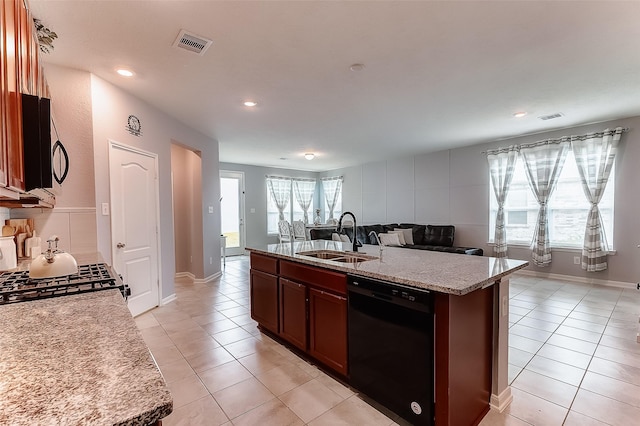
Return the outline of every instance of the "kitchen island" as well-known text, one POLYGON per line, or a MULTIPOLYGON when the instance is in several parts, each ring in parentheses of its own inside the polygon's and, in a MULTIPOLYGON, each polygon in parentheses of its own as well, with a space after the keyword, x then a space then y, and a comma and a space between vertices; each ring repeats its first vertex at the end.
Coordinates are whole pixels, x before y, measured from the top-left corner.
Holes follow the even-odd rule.
POLYGON ((295 242, 248 248, 251 253, 251 283, 252 315, 263 330, 276 336, 339 375, 349 384, 352 366, 347 363, 348 335, 353 337, 353 328, 347 332, 348 315, 347 280, 362 278, 378 280, 396 287, 401 295, 403 289, 428 291, 433 301, 434 328, 432 341, 434 350, 433 363, 435 383, 423 385, 434 387, 435 404, 433 411, 436 426, 478 424, 491 406, 502 409, 512 400, 507 381, 508 319, 508 276, 529 264, 525 261, 412 250, 393 247, 364 246, 359 251, 360 259, 354 259, 354 253, 348 253, 351 245, 338 242, 318 240, 309 242, 295 242))
POLYGON ((0 424, 15 425, 90 425, 146 425, 157 424, 172 411, 172 397, 119 291, 112 289, 0 306, 0 424))

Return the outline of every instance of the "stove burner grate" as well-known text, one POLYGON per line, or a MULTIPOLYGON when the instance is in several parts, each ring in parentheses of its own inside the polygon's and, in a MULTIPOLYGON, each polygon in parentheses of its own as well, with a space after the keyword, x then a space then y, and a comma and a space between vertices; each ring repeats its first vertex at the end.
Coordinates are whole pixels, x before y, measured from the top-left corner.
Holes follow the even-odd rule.
POLYGON ((7 272, 0 274, 0 304, 6 304, 67 295, 113 289, 119 289, 125 298, 130 295, 130 290, 119 278, 115 276, 110 267, 103 263, 78 266, 78 273, 67 276, 41 279, 30 279, 28 271, 12 272, 7 272))

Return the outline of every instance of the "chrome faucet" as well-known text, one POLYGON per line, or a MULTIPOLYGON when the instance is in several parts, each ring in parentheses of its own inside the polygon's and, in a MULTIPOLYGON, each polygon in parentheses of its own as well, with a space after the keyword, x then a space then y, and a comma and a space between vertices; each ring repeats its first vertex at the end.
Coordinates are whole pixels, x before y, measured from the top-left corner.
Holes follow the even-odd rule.
POLYGON ((342 221, 345 215, 350 215, 353 219, 353 252, 357 252, 358 247, 362 246, 357 239, 357 233, 356 218, 354 214, 351 212, 347 211, 343 213, 342 214, 338 220, 337 231, 339 234, 343 229, 342 225, 342 221))
POLYGON ((379 246, 379 254, 380 260, 382 260, 382 256, 384 244, 381 241, 378 234, 374 231, 369 232, 369 236, 373 235, 377 241, 377 242, 379 246))

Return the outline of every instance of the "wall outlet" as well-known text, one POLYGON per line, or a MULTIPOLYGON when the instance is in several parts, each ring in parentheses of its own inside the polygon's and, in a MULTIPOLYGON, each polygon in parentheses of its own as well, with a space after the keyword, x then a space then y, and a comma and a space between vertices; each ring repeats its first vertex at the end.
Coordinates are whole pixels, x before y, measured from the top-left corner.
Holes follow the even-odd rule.
POLYGON ((255 208, 251 208, 250 211, 251 213, 255 213, 256 211, 256 209, 255 208))
POLYGON ((210 265, 214 264, 213 263, 213 259, 214 258, 210 257, 210 265))
POLYGON ((581 263, 580 258, 579 256, 574 256, 573 258, 573 262, 575 265, 579 265, 581 263))

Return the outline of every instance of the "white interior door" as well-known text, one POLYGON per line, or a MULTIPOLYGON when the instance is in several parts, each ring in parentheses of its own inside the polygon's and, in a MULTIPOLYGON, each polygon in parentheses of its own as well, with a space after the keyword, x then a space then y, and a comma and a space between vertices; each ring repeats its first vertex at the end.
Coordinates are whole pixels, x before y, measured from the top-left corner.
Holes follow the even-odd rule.
POLYGON ((220 178, 221 204, 221 233, 226 236, 226 255, 240 255, 244 253, 245 245, 244 206, 244 173, 240 172, 226 171, 220 171, 220 178))
POLYGON ((122 145, 110 141, 110 185, 112 228, 112 245, 113 265, 117 272, 122 275, 124 281, 132 290, 127 304, 133 316, 137 315, 159 305, 158 220, 158 205, 157 156, 122 145))

